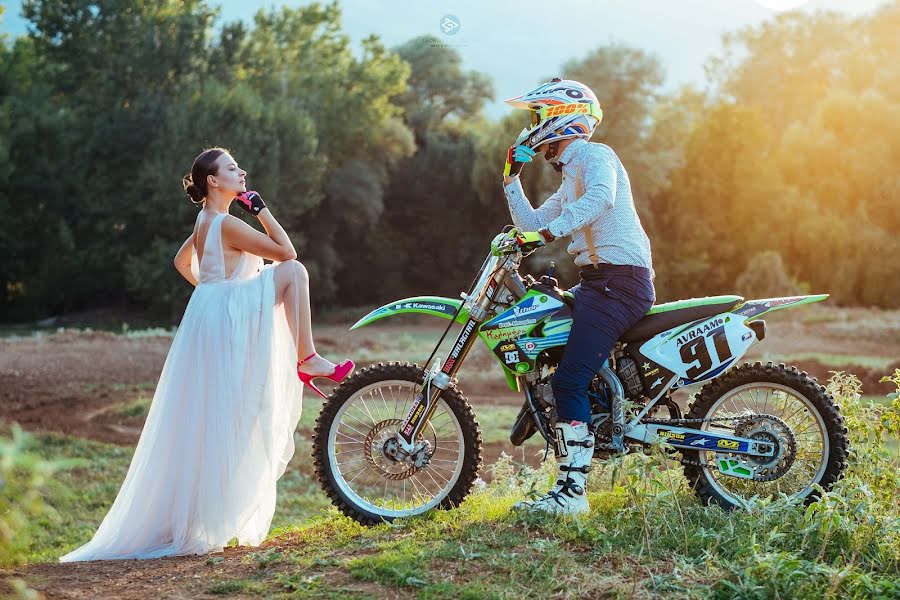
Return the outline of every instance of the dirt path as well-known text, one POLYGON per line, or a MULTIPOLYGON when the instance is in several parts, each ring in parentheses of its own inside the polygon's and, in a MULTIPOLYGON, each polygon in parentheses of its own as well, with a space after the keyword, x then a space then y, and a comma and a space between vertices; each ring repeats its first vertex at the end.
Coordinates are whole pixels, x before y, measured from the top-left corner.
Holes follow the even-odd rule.
MULTIPOLYGON (((240 547, 225 548, 224 552, 207 556, 174 557, 148 560, 100 561, 63 564, 49 563, 30 565, 15 569, 0 570, 0 598, 4 594, 2 580, 10 577, 24 579, 49 600, 93 600, 99 598, 121 600, 152 599, 220 598, 225 594, 230 598, 246 598, 258 596, 229 589, 227 582, 251 578, 260 571, 253 560, 248 560, 249 553, 281 552, 308 544, 299 536, 288 534, 254 548, 240 547)), ((343 570, 328 566, 311 569, 309 574, 327 578, 329 588, 345 596, 365 595, 369 597, 385 597, 386 592, 392 598, 411 597, 408 593, 353 579, 343 570)), ((280 571, 289 574, 296 573, 296 568, 287 564, 268 566, 266 577, 274 579, 280 571)), ((333 559, 340 555, 339 551, 331 554, 333 559)))

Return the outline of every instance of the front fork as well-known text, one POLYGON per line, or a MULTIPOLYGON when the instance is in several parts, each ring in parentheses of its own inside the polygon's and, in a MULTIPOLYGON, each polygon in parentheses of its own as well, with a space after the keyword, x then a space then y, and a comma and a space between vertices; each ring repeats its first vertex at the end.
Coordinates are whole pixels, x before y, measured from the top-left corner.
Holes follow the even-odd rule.
POLYGON ((437 374, 432 374, 430 370, 426 373, 424 382, 414 399, 413 404, 399 427, 397 438, 403 450, 410 454, 415 448, 415 441, 421 432, 427 425, 436 408, 437 402, 441 393, 448 388, 454 376, 477 337, 472 335, 477 328, 480 322, 470 317, 457 339, 450 354, 437 374))
POLYGON ((447 389, 469 351, 477 339, 477 335, 473 335, 488 315, 488 309, 492 304, 506 275, 506 270, 501 268, 490 280, 483 294, 475 298, 469 311, 470 316, 456 340, 452 350, 437 374, 431 375, 430 366, 426 365, 427 372, 422 386, 418 392, 409 411, 399 427, 396 437, 403 454, 408 455, 419 452, 416 441, 427 425, 436 408, 440 394, 447 389))

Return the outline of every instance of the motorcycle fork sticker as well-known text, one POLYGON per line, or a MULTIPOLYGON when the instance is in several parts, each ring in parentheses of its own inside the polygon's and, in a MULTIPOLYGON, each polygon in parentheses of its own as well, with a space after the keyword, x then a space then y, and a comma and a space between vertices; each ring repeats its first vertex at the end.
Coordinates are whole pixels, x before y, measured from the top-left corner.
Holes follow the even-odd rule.
POLYGON ((407 442, 412 443, 416 431, 419 427, 423 417, 430 402, 420 391, 415 398, 414 402, 402 424, 400 433, 407 442))

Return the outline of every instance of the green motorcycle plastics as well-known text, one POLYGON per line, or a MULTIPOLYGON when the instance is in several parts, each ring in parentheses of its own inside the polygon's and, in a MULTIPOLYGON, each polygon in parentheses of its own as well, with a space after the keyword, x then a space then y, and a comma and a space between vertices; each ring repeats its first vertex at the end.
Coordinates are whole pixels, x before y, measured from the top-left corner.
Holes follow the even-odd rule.
MULTIPOLYGON (((518 377, 535 369, 537 358, 541 351, 565 345, 572 325, 571 305, 573 301, 572 293, 550 294, 532 289, 514 305, 478 327, 478 334, 501 365, 510 390, 519 391, 518 377)), ((742 321, 754 319, 774 311, 825 300, 828 294, 763 299, 744 301, 743 297, 731 295, 682 300, 655 305, 647 312, 648 316, 686 309, 716 305, 733 307, 726 312, 740 317, 742 321)), ((402 314, 424 314, 465 324, 470 317, 465 308, 460 309, 464 301, 438 296, 416 296, 395 301, 373 310, 354 324, 350 329, 355 330, 382 319, 402 314)), ((671 331, 670 337, 676 336, 682 331, 691 327, 690 323, 671 331)))

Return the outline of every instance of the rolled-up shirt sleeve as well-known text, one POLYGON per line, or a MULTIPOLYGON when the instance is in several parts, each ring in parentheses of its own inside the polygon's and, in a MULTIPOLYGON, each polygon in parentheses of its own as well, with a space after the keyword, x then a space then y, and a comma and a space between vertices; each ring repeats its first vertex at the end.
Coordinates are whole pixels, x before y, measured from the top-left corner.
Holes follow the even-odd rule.
POLYGON ((519 178, 515 178, 512 182, 504 187, 504 191, 507 198, 514 225, 522 231, 539 231, 561 214, 561 199, 564 193, 563 185, 540 206, 536 209, 532 207, 522 188, 519 178))
POLYGON ((555 237, 566 236, 596 220, 606 211, 613 208, 615 201, 615 192, 617 184, 617 171, 615 161, 602 150, 593 152, 586 157, 579 174, 584 183, 584 193, 573 202, 562 208, 559 215, 546 226, 555 237))

